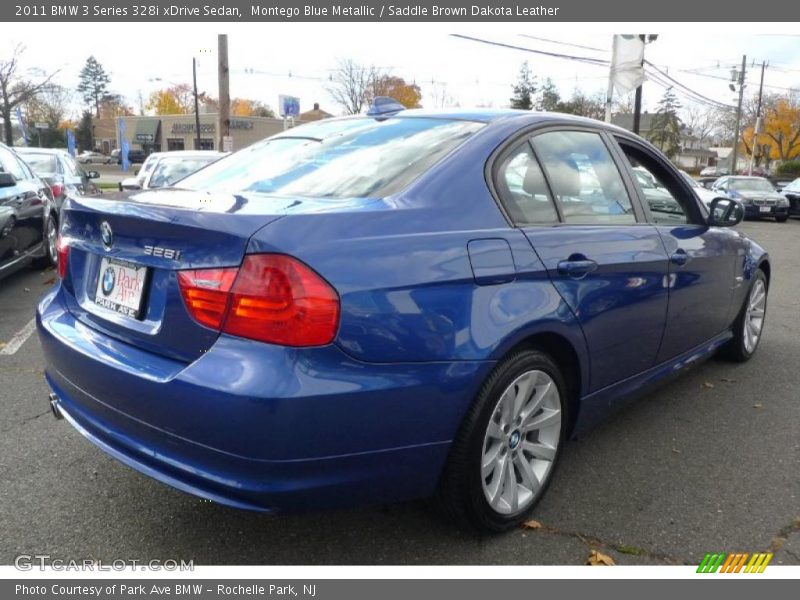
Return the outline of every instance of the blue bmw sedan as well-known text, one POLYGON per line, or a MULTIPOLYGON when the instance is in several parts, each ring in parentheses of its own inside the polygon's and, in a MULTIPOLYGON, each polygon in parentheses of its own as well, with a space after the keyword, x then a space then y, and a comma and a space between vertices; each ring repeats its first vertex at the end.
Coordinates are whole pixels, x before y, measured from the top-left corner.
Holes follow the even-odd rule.
POLYGON ((200 497, 235 507, 267 511, 298 510, 436 496, 448 514, 485 530, 502 531, 523 521, 545 492, 565 441, 613 410, 625 397, 719 351, 741 362, 755 353, 763 330, 771 269, 766 251, 732 227, 744 216, 740 202, 720 197, 706 207, 670 162, 650 144, 622 129, 589 119, 509 110, 434 112, 404 109, 387 100, 363 116, 325 120, 294 128, 228 156, 168 188, 125 196, 69 198, 64 207, 58 246, 60 281, 39 303, 37 317, 53 411, 103 451, 155 479, 200 497))

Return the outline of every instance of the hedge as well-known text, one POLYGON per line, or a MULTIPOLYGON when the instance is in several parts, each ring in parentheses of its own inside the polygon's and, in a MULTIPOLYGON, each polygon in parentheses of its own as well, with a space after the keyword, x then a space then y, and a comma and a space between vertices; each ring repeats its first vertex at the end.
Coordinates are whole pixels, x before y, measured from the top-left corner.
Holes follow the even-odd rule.
POLYGON ((793 160, 782 163, 777 169, 777 173, 783 175, 793 175, 800 176, 800 160, 793 160))

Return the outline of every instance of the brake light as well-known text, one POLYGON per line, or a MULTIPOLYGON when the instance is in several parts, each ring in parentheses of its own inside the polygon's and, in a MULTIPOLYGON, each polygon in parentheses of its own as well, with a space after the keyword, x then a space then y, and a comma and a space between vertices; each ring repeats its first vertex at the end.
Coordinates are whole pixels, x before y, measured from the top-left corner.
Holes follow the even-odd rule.
POLYGON ((69 244, 59 235, 57 239, 56 247, 57 253, 57 258, 58 274, 61 279, 65 279, 69 255, 69 244))
POLYGON ((220 331, 227 309, 230 290, 238 272, 238 268, 227 268, 225 269, 209 269, 182 271, 178 271, 178 281, 184 301, 191 315, 200 323, 220 331))
POLYGON ((54 199, 61 197, 64 191, 64 185, 61 183, 54 183, 49 187, 51 187, 51 191, 54 199))
POLYGON ((289 256, 277 254, 258 254, 246 256, 240 269, 205 269, 179 272, 178 276, 182 294, 190 313, 200 323, 233 335, 275 344, 295 347, 324 345, 333 341, 338 327, 340 305, 338 294, 323 278, 302 262, 289 256))

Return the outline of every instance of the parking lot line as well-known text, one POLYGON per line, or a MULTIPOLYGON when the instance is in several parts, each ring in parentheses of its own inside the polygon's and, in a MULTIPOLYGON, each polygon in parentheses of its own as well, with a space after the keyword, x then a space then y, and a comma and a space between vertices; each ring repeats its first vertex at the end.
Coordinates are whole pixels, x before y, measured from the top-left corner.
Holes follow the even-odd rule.
POLYGON ((14 355, 17 351, 25 342, 28 339, 35 329, 35 319, 31 319, 28 323, 9 340, 0 350, 0 355, 14 355))

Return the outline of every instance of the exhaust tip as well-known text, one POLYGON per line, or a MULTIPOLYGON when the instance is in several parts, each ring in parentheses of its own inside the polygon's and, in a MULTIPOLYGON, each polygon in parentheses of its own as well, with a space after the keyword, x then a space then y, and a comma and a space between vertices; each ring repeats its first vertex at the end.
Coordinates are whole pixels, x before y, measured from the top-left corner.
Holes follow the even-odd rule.
POLYGON ((63 419, 63 416, 59 407, 59 399, 57 395, 52 392, 49 396, 49 402, 52 413, 54 417, 59 420, 63 419))

